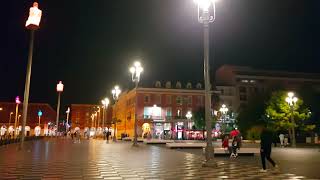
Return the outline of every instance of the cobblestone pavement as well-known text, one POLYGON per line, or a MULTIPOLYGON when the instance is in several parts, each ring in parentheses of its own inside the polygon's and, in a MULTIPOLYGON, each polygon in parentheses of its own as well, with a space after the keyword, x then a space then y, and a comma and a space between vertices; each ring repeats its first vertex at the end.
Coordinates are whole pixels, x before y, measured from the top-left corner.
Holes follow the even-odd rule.
POLYGON ((167 149, 155 146, 141 145, 138 147, 132 147, 130 143, 124 143, 120 142, 107 144, 104 140, 86 140, 79 143, 74 143, 68 139, 57 139, 53 138, 31 142, 27 142, 23 151, 17 151, 17 145, 10 145, 6 147, 0 147, 0 179, 104 179, 308 179, 305 177, 292 174, 282 173, 276 170, 270 170, 266 173, 259 173, 260 166, 254 163, 234 161, 228 159, 222 160, 217 160, 218 167, 214 168, 208 167, 201 167, 202 157, 194 154, 167 149))

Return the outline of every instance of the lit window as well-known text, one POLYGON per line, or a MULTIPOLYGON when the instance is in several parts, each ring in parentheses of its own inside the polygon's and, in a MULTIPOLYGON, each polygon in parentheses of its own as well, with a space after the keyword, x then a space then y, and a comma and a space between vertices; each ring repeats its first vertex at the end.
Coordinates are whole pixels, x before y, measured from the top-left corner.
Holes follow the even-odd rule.
POLYGON ((182 105, 182 97, 181 96, 177 96, 176 99, 176 104, 178 105, 182 105))
POLYGON ((250 81, 246 80, 241 80, 242 83, 248 83, 250 81))
POLYGON ((255 83, 257 81, 254 80, 250 80, 250 83, 255 83))

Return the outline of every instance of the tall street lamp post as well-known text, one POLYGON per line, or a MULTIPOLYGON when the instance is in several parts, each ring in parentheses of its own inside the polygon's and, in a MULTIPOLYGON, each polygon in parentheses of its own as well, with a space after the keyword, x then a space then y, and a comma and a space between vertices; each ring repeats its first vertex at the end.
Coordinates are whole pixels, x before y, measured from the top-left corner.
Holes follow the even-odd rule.
MULTIPOLYGON (((115 106, 117 102, 120 94, 121 92, 120 88, 118 88, 120 87, 116 85, 112 91, 113 98, 115 102, 115 106)), ((117 120, 117 112, 115 112, 115 116, 114 127, 114 136, 113 141, 116 142, 117 140, 116 141, 117 136, 116 136, 117 120)))
POLYGON ((292 143, 292 147, 296 147, 295 129, 295 128, 294 111, 295 105, 298 100, 298 99, 299 98, 295 97, 293 92, 289 92, 288 95, 285 100, 286 100, 286 101, 290 107, 291 115, 291 121, 292 125, 291 129, 292 143))
POLYGON ((58 93, 58 99, 57 108, 56 123, 57 132, 58 132, 59 124, 58 125, 59 121, 60 103, 60 98, 62 91, 63 93, 64 85, 62 84, 62 80, 61 82, 60 80, 56 87, 56 89, 58 93))
POLYGON ((67 116, 66 121, 66 132, 68 132, 69 124, 68 120, 69 120, 70 107, 69 106, 66 112, 67 116))
POLYGON ((222 104, 221 108, 218 110, 221 112, 222 116, 221 126, 222 128, 222 132, 225 133, 226 129, 226 115, 228 111, 228 109, 225 104, 222 104))
POLYGON ((11 112, 10 111, 9 120, 9 126, 7 127, 10 127, 12 115, 15 113, 11 112))
POLYGON ((137 146, 138 145, 137 142, 137 112, 136 113, 137 105, 137 97, 138 93, 137 92, 138 84, 140 80, 140 76, 143 71, 143 67, 142 67, 140 62, 136 61, 138 62, 133 63, 135 64, 130 68, 130 71, 132 75, 132 82, 136 83, 135 84, 136 96, 135 104, 136 103, 135 107, 134 126, 134 137, 133 146, 137 146))
POLYGON ((41 117, 43 114, 41 110, 39 110, 38 113, 38 122, 39 120, 38 124, 40 128, 41 126, 41 117))
POLYGON ((13 136, 15 136, 17 132, 16 131, 16 130, 18 119, 19 103, 20 105, 21 103, 19 96, 17 96, 15 100, 16 106, 15 111, 16 109, 15 116, 14 130, 15 134, 14 132, 15 135, 13 136))
POLYGON ((187 127, 189 131, 191 129, 190 125, 190 121, 192 117, 192 115, 191 111, 188 111, 186 115, 187 121, 188 119, 187 126, 187 127))
POLYGON ((29 12, 29 16, 26 22, 25 27, 30 30, 30 40, 29 51, 27 68, 26 77, 25 87, 24 92, 23 111, 22 131, 24 133, 21 133, 20 148, 22 150, 23 146, 25 135, 25 129, 27 117, 28 104, 29 98, 30 80, 31 76, 32 60, 33 55, 34 37, 34 31, 38 29, 39 29, 39 24, 41 19, 42 13, 42 11, 38 9, 38 3, 34 2, 32 7, 30 8, 29 12))
POLYGON ((198 21, 203 24, 204 32, 204 70, 205 92, 205 111, 206 131, 207 133, 205 153, 205 161, 203 165, 204 166, 212 166, 210 165, 216 166, 215 162, 211 164, 211 160, 213 160, 214 156, 214 148, 212 145, 212 138, 211 133, 212 135, 211 126, 211 96, 210 92, 211 86, 210 82, 209 63, 209 23, 210 23, 214 22, 215 18, 215 0, 194 0, 195 4, 196 2, 198 6, 198 21), (213 15, 210 14, 210 9, 213 9, 213 15))
POLYGON ((104 125, 107 114, 107 109, 110 102, 108 98, 106 98, 101 101, 103 105, 104 109, 103 114, 103 118, 102 125, 103 131, 105 126, 106 125, 104 125))

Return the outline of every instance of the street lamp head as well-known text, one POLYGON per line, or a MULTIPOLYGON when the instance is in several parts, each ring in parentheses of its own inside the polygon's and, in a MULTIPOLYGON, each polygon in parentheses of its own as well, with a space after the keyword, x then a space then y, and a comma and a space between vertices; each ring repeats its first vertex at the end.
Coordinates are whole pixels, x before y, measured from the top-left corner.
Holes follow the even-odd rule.
POLYGON ((120 87, 116 85, 112 91, 114 101, 115 100, 117 100, 119 96, 119 95, 121 92, 120 88, 118 88, 120 87))
POLYGON ((226 105, 224 104, 223 103, 222 108, 226 108, 226 105))
POLYGON ((143 67, 142 67, 140 62, 138 61, 136 61, 132 67, 129 68, 131 69, 129 69, 132 75, 132 81, 135 82, 139 82, 140 80, 140 75, 143 71, 143 67))
POLYGON ((288 95, 291 99, 294 95, 294 93, 293 92, 289 92, 288 95))
POLYGON ((38 116, 41 117, 43 113, 42 112, 40 109, 38 112, 38 116))
POLYGON ((56 87, 57 92, 60 92, 58 93, 63 92, 64 86, 62 83, 62 81, 59 81, 59 82, 56 87))
POLYGON ((4 110, 2 109, 4 108, 0 107, 0 111, 4 110))
POLYGON ((18 95, 15 99, 16 104, 20 104, 21 102, 19 97, 18 95))
POLYGON ((70 113, 70 108, 69 106, 66 112, 67 114, 70 113))
POLYGON ((12 112, 10 112, 10 115, 15 114, 12 112))
POLYGON ((34 2, 32 7, 30 8, 29 12, 29 16, 27 20, 25 25, 27 29, 34 30, 38 29, 39 27, 40 19, 41 21, 42 12, 39 8, 38 10, 38 3, 36 2, 34 2))
POLYGON ((191 119, 192 117, 192 115, 191 111, 188 111, 186 115, 187 120, 188 119, 191 119))
POLYGON ((211 5, 215 3, 217 0, 194 0, 194 4, 195 2, 199 7, 200 8, 204 11, 208 11, 211 5))
POLYGON ((292 99, 295 104, 298 100, 298 98, 297 97, 293 97, 293 99, 292 99))
POLYGON ((107 107, 108 106, 110 102, 108 98, 106 98, 101 101, 104 106, 107 107))

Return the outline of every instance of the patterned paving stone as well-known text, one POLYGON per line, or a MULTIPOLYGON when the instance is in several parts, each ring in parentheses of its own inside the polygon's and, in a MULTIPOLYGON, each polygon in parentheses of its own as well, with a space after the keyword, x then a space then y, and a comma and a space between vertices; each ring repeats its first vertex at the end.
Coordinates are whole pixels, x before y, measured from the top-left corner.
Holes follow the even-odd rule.
POLYGON ((21 151, 17 151, 15 145, 10 145, 5 148, 0 148, 0 154, 9 154, 0 159, 0 177, 4 179, 137 179, 211 179, 267 179, 307 179, 307 177, 292 174, 284 173, 274 170, 270 170, 266 173, 259 173, 260 165, 250 162, 244 163, 236 161, 224 160, 216 160, 217 168, 202 168, 202 157, 196 155, 163 148, 159 147, 142 145, 138 148, 132 148, 131 144, 118 142, 106 144, 105 142, 97 140, 84 141, 76 144, 67 139, 49 139, 33 142, 27 142, 25 150, 21 151))

